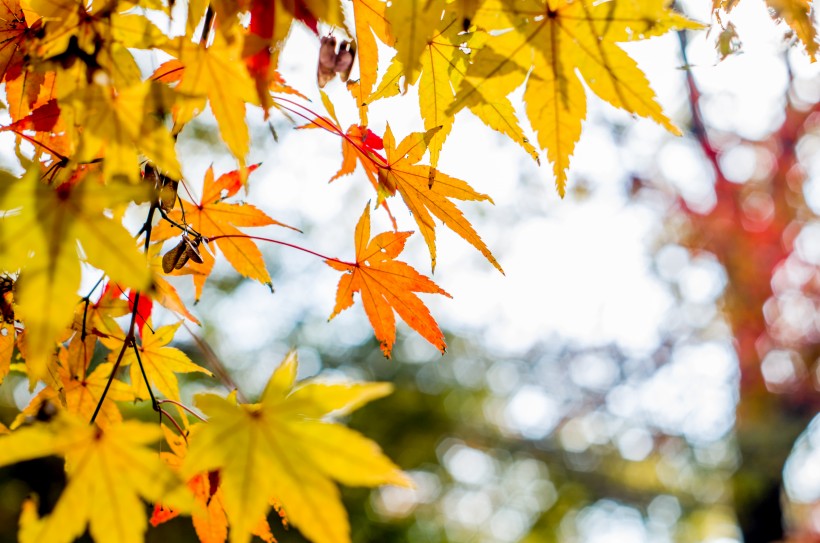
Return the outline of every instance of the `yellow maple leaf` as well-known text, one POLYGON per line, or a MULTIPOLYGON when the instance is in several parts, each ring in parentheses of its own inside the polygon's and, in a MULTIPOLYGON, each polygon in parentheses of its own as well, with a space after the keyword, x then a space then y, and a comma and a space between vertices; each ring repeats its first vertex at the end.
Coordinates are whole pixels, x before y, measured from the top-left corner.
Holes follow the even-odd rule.
POLYGON ((28 349, 26 357, 31 385, 42 378, 59 387, 55 373, 49 373, 48 368, 55 349, 55 342, 72 322, 80 280, 80 258, 78 242, 87 261, 106 272, 114 281, 135 289, 143 289, 149 286, 150 276, 145 257, 138 251, 135 240, 123 226, 106 215, 106 211, 133 200, 140 188, 126 185, 103 185, 92 177, 78 177, 54 187, 41 181, 39 168, 33 168, 20 180, 9 181, 5 192, 0 197, 0 210, 6 210, 0 221, 0 254, 4 267, 9 270, 22 269, 15 293, 16 311, 21 321, 25 322, 28 349))
POLYGON ((386 163, 379 168, 379 182, 382 189, 389 193, 399 192, 418 225, 430 252, 432 269, 436 266, 435 224, 433 217, 438 218, 442 223, 479 250, 494 267, 503 273, 502 269, 492 253, 470 223, 451 200, 476 201, 492 201, 489 196, 477 192, 464 181, 446 175, 429 166, 416 164, 424 154, 431 138, 435 136, 436 129, 423 133, 413 133, 404 138, 398 147, 388 124, 383 140, 386 157, 386 163))
MULTIPOLYGON (((781 19, 785 21, 805 47, 812 62, 816 62, 816 56, 820 47, 818 40, 816 24, 812 11, 812 0, 766 0, 770 15, 774 19, 781 19)), ((719 23, 721 22, 720 10, 729 13, 739 4, 739 0, 713 0, 712 9, 719 23)), ((726 36, 734 36, 734 26, 730 21, 723 32, 730 31, 726 36)))
MULTIPOLYGON (((27 407, 21 411, 12 423, 11 428, 15 429, 27 420, 32 420, 47 402, 57 403, 62 402, 67 411, 77 415, 86 420, 90 420, 106 388, 113 367, 112 363, 100 363, 89 374, 88 369, 97 338, 89 334, 83 342, 79 334, 75 334, 67 348, 60 347, 57 360, 57 371, 62 388, 56 390, 53 385, 48 385, 34 397, 27 407)), ((114 378, 105 396, 108 401, 103 402, 96 420, 102 429, 122 421, 122 416, 116 404, 111 401, 133 401, 137 399, 132 387, 114 378)))
MULTIPOLYGON (((180 94, 203 98, 207 97, 219 128, 221 137, 242 168, 249 150, 250 137, 248 127, 245 121, 245 111, 246 103, 258 105, 259 101, 255 85, 242 61, 242 40, 237 37, 232 43, 228 43, 220 34, 216 34, 210 47, 180 39, 177 45, 165 49, 170 53, 176 55, 184 69, 181 73, 181 80, 175 88, 180 94)), ((200 112, 189 106, 177 119, 177 124, 183 124, 200 112)))
MULTIPOLYGON (((223 543, 228 537, 228 522, 223 503, 219 472, 214 471, 195 475, 187 482, 194 495, 196 506, 192 512, 192 523, 201 543, 223 543)), ((187 453, 188 445, 187 439, 195 432, 203 427, 202 425, 191 428, 186 438, 171 431, 167 426, 163 425, 163 432, 172 452, 164 452, 160 455, 166 463, 177 471, 180 467, 187 453)), ((164 504, 155 504, 154 511, 150 521, 152 525, 156 526, 178 516, 180 512, 164 504)), ((252 534, 258 536, 267 543, 275 543, 267 518, 262 515, 252 530, 252 534)))
POLYGON ((130 421, 111 425, 103 429, 68 413, 60 412, 53 421, 20 428, 0 438, 0 467, 31 459, 55 454, 65 457, 68 482, 52 512, 43 518, 38 518, 34 504, 29 502, 23 508, 19 537, 20 543, 68 543, 82 535, 87 525, 94 540, 112 543, 141 543, 147 526, 145 505, 140 498, 152 501, 163 499, 184 510, 190 510, 192 499, 184 484, 148 445, 158 441, 162 433, 156 425, 130 421))
POLYGON ((385 16, 386 3, 381 0, 353 0, 353 6, 355 33, 357 41, 357 53, 359 60, 360 71, 359 90, 360 94, 365 97, 369 96, 376 82, 376 70, 378 66, 378 47, 374 35, 382 42, 389 46, 393 46, 395 42, 391 28, 385 16))
MULTIPOLYGON (((175 347, 168 347, 181 323, 159 327, 153 331, 150 318, 142 332, 141 343, 136 347, 148 381, 166 397, 178 401, 180 400, 178 380, 175 373, 201 372, 212 377, 211 372, 191 361, 185 353, 175 347)), ((137 396, 141 398, 148 398, 149 394, 134 350, 129 348, 125 351, 121 364, 125 366, 131 365, 130 372, 131 384, 137 396)), ((101 338, 102 343, 112 351, 109 356, 109 361, 113 362, 118 356, 124 340, 124 336, 101 338)))
MULTIPOLYGON (((418 83, 419 103, 425 131, 441 127, 429 140, 430 164, 436 167, 443 143, 451 131, 455 117, 450 111, 455 101, 455 91, 461 84, 467 71, 471 52, 478 50, 486 39, 484 34, 466 34, 462 32, 460 16, 456 13, 447 13, 440 23, 439 28, 426 42, 421 56, 418 83)), ((492 100, 472 100, 466 104, 475 114, 491 128, 503 133, 522 146, 527 153, 538 161, 538 153, 522 134, 517 121, 512 104, 506 96, 515 89, 495 84, 493 88, 497 91, 492 100)), ((399 94, 400 82, 406 71, 398 54, 386 72, 379 87, 369 98, 369 102, 399 94)))
POLYGON ((613 105, 636 115, 651 118, 675 134, 680 133, 662 111, 646 78, 637 65, 616 43, 643 39, 661 34, 673 28, 698 28, 702 26, 670 10, 667 0, 647 0, 631 2, 594 2, 590 0, 523 0, 514 4, 504 0, 487 0, 477 9, 473 23, 488 31, 485 45, 476 53, 450 110, 451 114, 464 107, 476 108, 483 104, 490 104, 527 81, 525 96, 528 117, 538 136, 538 143, 552 161, 558 193, 564 196, 569 159, 580 136, 580 127, 586 113, 586 96, 577 71, 593 92, 613 105))
POLYGON ((353 305, 353 294, 359 292, 366 313, 385 356, 389 358, 395 341, 395 310, 403 320, 444 354, 446 347, 443 334, 427 308, 414 292, 442 294, 451 297, 432 281, 405 263, 394 259, 403 251, 407 239, 413 232, 384 232, 370 239, 370 207, 366 206, 355 230, 356 264, 327 260, 327 264, 338 271, 347 272, 341 278, 337 288, 336 303, 331 318, 353 305))
POLYGON ((376 444, 342 425, 325 419, 337 410, 350 410, 369 400, 389 394, 391 387, 387 383, 355 384, 308 382, 294 387, 297 364, 296 354, 290 353, 272 375, 258 404, 238 404, 234 401, 212 394, 197 395, 195 402, 209 419, 202 429, 192 435, 182 471, 185 477, 219 469, 224 504, 231 526, 231 543, 247 543, 258 519, 269 510, 271 497, 276 497, 281 503, 290 523, 314 543, 344 543, 350 541, 348 520, 334 480, 347 485, 374 486, 385 484, 409 485, 410 481, 380 450, 376 444), (313 400, 324 395, 317 394, 319 387, 327 392, 327 398, 317 404, 313 400))
POLYGON ((83 124, 81 142, 74 159, 79 162, 87 162, 104 155, 103 170, 108 180, 120 175, 134 182, 140 180, 139 157, 140 152, 168 176, 179 180, 182 175, 175 151, 174 140, 160 118, 155 113, 159 111, 170 111, 170 99, 166 94, 171 92, 160 84, 152 81, 145 81, 125 87, 90 85, 61 101, 74 107, 77 117, 76 122, 83 124))
POLYGON ((413 84, 417 79, 421 69, 421 58, 430 38, 434 35, 439 27, 445 5, 444 0, 405 0, 391 2, 386 11, 386 16, 391 26, 392 33, 395 38, 396 58, 401 65, 404 78, 402 92, 406 91, 409 85, 413 84))

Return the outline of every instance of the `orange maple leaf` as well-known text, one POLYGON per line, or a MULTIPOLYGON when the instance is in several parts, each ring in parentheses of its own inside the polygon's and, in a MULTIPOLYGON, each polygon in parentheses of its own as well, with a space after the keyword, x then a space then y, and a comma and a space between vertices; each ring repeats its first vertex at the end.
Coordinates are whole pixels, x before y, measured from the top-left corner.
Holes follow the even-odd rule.
POLYGON ((430 130, 424 133, 413 133, 404 138, 397 146, 393 135, 388 124, 384 135, 383 143, 386 155, 386 163, 378 168, 379 190, 381 196, 385 192, 391 195, 398 191, 416 221, 429 249, 433 271, 436 263, 436 241, 434 216, 454 232, 472 245, 497 269, 503 274, 503 270, 488 247, 452 200, 473 201, 492 201, 488 195, 477 192, 465 181, 445 175, 429 165, 417 164, 427 150, 427 146, 439 129, 430 130))
MULTIPOLYGON (((106 399, 118 401, 135 401, 136 397, 131 386, 117 379, 108 382, 114 365, 109 363, 98 364, 93 370, 88 370, 94 351, 97 338, 91 334, 83 340, 79 334, 75 334, 67 347, 60 347, 55 365, 60 388, 48 385, 35 396, 27 407, 20 412, 11 425, 11 429, 16 429, 27 421, 33 420, 47 402, 64 406, 68 412, 75 413, 88 421, 106 390, 106 399)), ((101 428, 106 428, 123 420, 120 410, 113 401, 104 401, 96 421, 101 428)))
MULTIPOLYGON (((254 206, 247 204, 225 203, 223 200, 235 194, 243 184, 238 170, 223 175, 215 180, 213 170, 209 168, 205 175, 202 197, 197 205, 180 197, 181 209, 171 210, 168 214, 169 218, 179 224, 184 223, 205 239, 215 238, 216 244, 233 267, 242 275, 269 284, 271 280, 261 253, 254 241, 246 237, 237 227, 253 227, 275 225, 290 227, 273 219, 254 206)), ((155 230, 153 240, 166 240, 178 234, 179 230, 169 223, 160 223, 155 230)), ((252 172, 258 165, 247 168, 248 173, 252 172)))
POLYGON ((51 99, 44 104, 38 107, 25 117, 7 126, 0 128, 1 131, 9 131, 16 132, 25 131, 48 132, 53 130, 59 119, 60 115, 60 109, 55 99, 51 99))
POLYGON ((363 306, 384 354, 389 359, 395 339, 395 320, 394 311, 409 325, 444 354, 446 347, 443 334, 427 308, 413 292, 432 293, 452 297, 430 280, 405 263, 394 259, 403 251, 407 239, 413 232, 384 232, 370 239, 370 214, 367 205, 355 229, 356 263, 326 260, 327 264, 338 271, 347 272, 339 281, 335 307, 331 319, 353 304, 353 294, 357 292, 361 294, 363 306))
MULTIPOLYGON (((188 481, 187 485, 192 492, 198 507, 192 511, 192 523, 201 543, 224 543, 228 536, 228 521, 223 502, 219 471, 197 474, 188 481)), ((188 446, 186 438, 171 431, 167 426, 163 425, 162 429, 172 452, 163 452, 159 455, 174 471, 178 470, 187 454, 188 446)), ((181 513, 176 509, 163 503, 156 503, 150 521, 151 525, 155 527, 176 517, 181 513)), ((262 516, 252 532, 267 543, 276 543, 266 517, 262 516)), ((281 509, 277 510, 285 523, 286 519, 281 509)))
POLYGON ((13 0, 0 3, 0 80, 4 79, 8 71, 20 72, 20 66, 24 62, 25 54, 24 48, 27 36, 28 26, 21 6, 19 1, 13 0))

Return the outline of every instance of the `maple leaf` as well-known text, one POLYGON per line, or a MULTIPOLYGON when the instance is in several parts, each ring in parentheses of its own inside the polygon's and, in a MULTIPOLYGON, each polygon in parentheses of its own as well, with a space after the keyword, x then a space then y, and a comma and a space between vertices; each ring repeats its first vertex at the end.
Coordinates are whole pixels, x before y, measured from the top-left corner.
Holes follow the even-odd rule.
POLYGON ((9 110, 9 114, 13 121, 18 121, 31 113, 33 109, 53 99, 54 91, 55 74, 51 72, 42 73, 31 70, 24 70, 20 67, 20 73, 8 72, 5 91, 9 110))
MULTIPOLYGON (((63 116, 56 99, 55 73, 21 69, 19 74, 8 73, 5 87, 9 114, 14 122, 3 130, 13 131, 19 135, 24 130, 33 131, 32 135, 24 138, 29 141, 38 144, 55 158, 66 157, 72 153, 74 146, 70 131, 66 130, 67 123, 63 116)), ((21 139, 18 138, 18 150, 21 139)))
MULTIPOLYGON (((420 63, 420 76, 418 80, 419 103, 425 130, 440 128, 429 140, 430 164, 435 167, 442 147, 453 126, 454 116, 450 111, 456 96, 454 89, 458 88, 465 76, 470 56, 468 52, 476 50, 484 40, 484 36, 479 34, 464 35, 459 25, 460 17, 456 14, 447 14, 441 23, 441 29, 431 36, 424 47, 420 63)), ((506 95, 514 89, 504 89, 504 93, 498 93, 492 101, 471 103, 471 110, 490 127, 510 137, 537 160, 539 155, 534 148, 521 134, 512 105, 506 95)), ((400 90, 400 81, 406 72, 398 54, 393 60, 379 87, 370 98, 370 102, 398 94, 400 90)), ((411 84, 417 83, 412 79, 411 84)))
POLYGON ((4 267, 11 269, 22 268, 15 295, 16 309, 19 318, 25 322, 28 341, 27 361, 31 385, 39 379, 55 379, 47 370, 57 340, 71 323, 80 283, 80 258, 78 242, 88 262, 104 271, 115 281, 136 289, 144 289, 149 285, 150 277, 145 258, 138 250, 134 238, 123 226, 106 215, 106 211, 131 201, 141 192, 141 188, 131 186, 103 185, 91 177, 76 178, 53 187, 39 181, 39 168, 33 168, 20 180, 4 182, 4 192, 0 193, 0 209, 7 210, 0 221, 0 251, 4 267))
POLYGON ((473 23, 489 32, 485 46, 476 53, 450 109, 451 114, 468 105, 472 109, 491 103, 527 81, 524 97, 530 122, 537 133, 539 144, 553 164, 557 190, 562 197, 565 193, 566 171, 586 113, 585 92, 575 70, 580 73, 592 91, 613 105, 637 115, 653 119, 675 134, 681 133, 663 113, 644 75, 633 60, 615 43, 642 39, 662 34, 670 29, 698 28, 702 27, 667 8, 667 0, 649 0, 638 2, 603 2, 559 0, 555 1, 529 0, 514 3, 509 0, 487 0, 476 12, 473 23))
MULTIPOLYGON (((88 374, 89 366, 97 338, 89 335, 83 342, 79 334, 75 334, 67 348, 61 346, 57 358, 57 373, 62 387, 58 390, 52 385, 48 385, 34 397, 27 407, 21 411, 12 423, 11 428, 15 429, 28 420, 33 420, 41 409, 49 402, 56 404, 61 402, 68 412, 76 414, 85 420, 90 420, 107 387, 106 399, 117 401, 133 401, 138 399, 131 387, 116 378, 107 386, 113 365, 109 363, 101 363, 88 374)), ((96 420, 102 429, 122 421, 122 416, 116 405, 111 401, 104 401, 96 420)))
POLYGON ((89 162, 104 154, 103 169, 108 180, 120 174, 133 181, 139 180, 139 156, 140 152, 168 176, 178 180, 182 176, 171 134, 157 115, 144 112, 169 111, 171 107, 167 88, 163 94, 163 86, 153 81, 147 81, 124 87, 91 85, 68 96, 60 102, 70 104, 74 109, 78 118, 77 122, 83 125, 81 143, 74 158, 79 162, 89 162))
POLYGON ((19 538, 22 543, 68 543, 82 535, 87 525, 94 540, 115 543, 140 543, 147 525, 145 507, 140 497, 153 501, 163 499, 184 510, 190 510, 191 498, 182 482, 148 445, 157 441, 162 435, 157 425, 131 421, 111 425, 103 429, 68 413, 61 412, 49 424, 39 423, 18 429, 0 439, 0 467, 31 459, 56 454, 65 457, 68 482, 52 512, 43 518, 38 518, 35 507, 31 502, 23 508, 19 538))
MULTIPOLYGON (((192 512, 192 522, 201 543, 223 543, 228 537, 228 521, 223 502, 219 471, 196 474, 188 482, 188 487, 193 491, 196 506, 192 512)), ((175 470, 180 468, 187 454, 187 439, 180 435, 173 433, 167 426, 163 425, 163 432, 172 452, 162 452, 161 456, 165 462, 175 470)), ((153 527, 178 516, 181 512, 166 505, 157 503, 150 521, 153 527)), ((275 539, 272 534, 266 516, 261 516, 251 532, 268 543, 274 543, 275 539)), ((188 436, 202 428, 202 426, 196 426, 189 430, 188 436)))
POLYGON ((353 293, 360 292, 362 303, 385 356, 389 358, 395 339, 395 323, 394 310, 410 326, 443 353, 446 347, 443 335, 427 308, 414 292, 433 293, 452 297, 426 277, 421 275, 409 265, 395 259, 403 250, 407 239, 413 232, 384 232, 370 240, 370 207, 366 206, 355 230, 356 263, 346 263, 338 261, 326 260, 327 264, 338 271, 347 272, 340 280, 337 291, 336 302, 331 318, 353 305, 353 293))
POLYGON ((141 336, 148 321, 150 320, 153 309, 153 303, 150 297, 146 295, 140 296, 133 289, 129 289, 126 293, 126 297, 128 306, 128 312, 134 314, 136 329, 137 333, 141 336))
POLYGON ((126 315, 129 311, 127 301, 120 297, 124 292, 123 287, 110 280, 104 287, 100 296, 95 303, 83 301, 76 306, 74 320, 72 328, 77 331, 89 333, 101 336, 120 332, 120 327, 113 319, 126 315))
MULTIPOLYGON (((783 19, 793 31, 804 46, 812 62, 815 62, 820 45, 817 34, 816 24, 812 13, 811 0, 766 0, 766 4, 769 8, 769 12, 773 19, 783 19)), ((738 4, 740 0, 713 0, 712 9, 719 23, 721 21, 720 10, 730 13, 738 4)), ((726 29, 734 33, 734 25, 729 22, 726 29)))
POLYGON ((377 135, 365 126, 357 125, 351 125, 344 134, 342 141, 342 166, 329 181, 333 181, 343 176, 354 172, 357 162, 361 164, 374 189, 378 191, 378 161, 374 158, 385 148, 382 138, 377 135))
MULTIPOLYGON (((208 99, 219 128, 221 137, 242 168, 249 149, 249 132, 245 120, 245 111, 246 103, 259 104, 256 88, 247 70, 241 60, 242 40, 237 38, 231 43, 226 42, 218 33, 210 47, 180 39, 177 45, 167 47, 166 50, 177 57, 183 69, 177 71, 179 82, 175 89, 180 94, 208 99)), ((192 101, 177 118, 177 124, 182 125, 202 111, 192 101)))
MULTIPOLYGON (((212 377, 210 371, 192 362, 189 357, 179 349, 167 346, 172 340, 181 323, 159 327, 154 332, 149 320, 141 338, 141 342, 137 349, 148 381, 166 397, 178 401, 180 400, 178 380, 175 373, 201 372, 212 377)), ((131 365, 130 374, 132 386, 136 395, 141 398, 148 398, 149 396, 136 354, 133 349, 126 349, 121 362, 123 366, 131 365)), ((114 362, 118 356, 125 338, 124 336, 101 338, 102 343, 112 351, 109 356, 109 361, 114 362)))
POLYGON ((0 81, 4 80, 9 71, 19 70, 19 66, 24 62, 24 48, 28 27, 20 2, 16 0, 6 0, 0 3, 0 81))
POLYGON ((20 131, 29 130, 41 132, 49 132, 54 128, 59 119, 60 113, 59 107, 55 99, 51 99, 44 104, 38 107, 25 117, 7 126, 0 128, 3 131, 12 131, 16 132, 20 131))
POLYGON ((400 62, 404 76, 403 93, 407 90, 408 86, 417 80, 421 65, 421 58, 430 38, 434 35, 439 27, 445 5, 444 0, 406 0, 399 2, 392 2, 387 8, 386 15, 391 24, 392 33, 395 37, 396 59, 400 62))
MULTIPOLYGON (((211 166, 205 173, 202 196, 198 205, 181 198, 182 209, 175 209, 168 213, 169 218, 178 223, 186 224, 204 239, 215 238, 215 242, 228 261, 241 275, 269 284, 271 280, 261 253, 254 241, 245 237, 238 227, 253 227, 275 225, 292 228, 271 218, 253 205, 226 203, 223 200, 234 195, 242 185, 239 171, 229 172, 214 180, 213 168, 211 166)), ((168 239, 179 233, 178 228, 166 222, 158 225, 154 230, 153 239, 157 241, 168 239)), ((207 251, 201 251, 203 260, 200 268, 213 265, 213 258, 207 259, 207 251)), ((257 168, 258 164, 247 168, 248 174, 257 168)))
POLYGON ((334 384, 311 381, 294 386, 298 361, 295 354, 290 353, 271 377, 258 404, 238 404, 230 399, 211 394, 196 395, 195 403, 208 418, 208 422, 190 438, 190 446, 182 468, 183 475, 190 476, 219 469, 224 506, 231 525, 231 543, 247 543, 257 519, 265 515, 274 496, 280 501, 290 523, 314 543, 344 543, 350 541, 348 520, 334 479, 346 485, 373 486, 384 484, 410 485, 410 481, 380 450, 376 444, 344 426, 325 419, 337 411, 347 412, 370 400, 386 395, 392 390, 387 383, 359 384, 334 384))
MULTIPOLYGON (((379 185, 378 176, 378 165, 385 163, 385 159, 380 153, 384 148, 383 140, 365 125, 352 125, 345 131, 336 115, 335 108, 326 93, 319 91, 322 101, 331 119, 316 115, 311 123, 300 128, 321 128, 341 136, 343 161, 340 170, 329 180, 331 182, 345 175, 353 173, 358 161, 362 166, 368 179, 375 190, 381 195, 377 205, 384 208, 396 229, 396 222, 390 210, 379 185)), ((361 121, 366 120, 365 107, 360 107, 361 121)))
POLYGON ((432 130, 425 133, 413 133, 404 138, 398 147, 388 124, 383 140, 386 156, 386 163, 378 168, 380 188, 390 193, 399 192, 418 225, 430 252, 432 270, 436 266, 435 224, 433 216, 480 251, 488 261, 502 273, 502 269, 487 246, 451 199, 467 201, 492 201, 489 196, 477 192, 464 181, 448 176, 429 166, 416 164, 422 157, 431 138, 435 136, 436 130, 432 130))
POLYGON ((369 96, 376 82, 376 70, 378 66, 378 47, 374 35, 386 45, 392 46, 396 43, 390 25, 385 16, 386 3, 381 0, 353 0, 353 6, 355 33, 357 41, 357 54, 359 58, 360 74, 360 91, 363 96, 369 96))
POLYGON ((249 10, 250 20, 245 38, 243 54, 248 71, 254 81, 260 102, 267 118, 268 110, 273 103, 271 99, 270 91, 299 93, 281 84, 281 78, 276 69, 278 54, 283 42, 287 36, 294 20, 300 20, 318 36, 318 20, 321 19, 331 25, 336 26, 341 25, 342 15, 339 2, 318 2, 307 0, 251 0, 249 10))

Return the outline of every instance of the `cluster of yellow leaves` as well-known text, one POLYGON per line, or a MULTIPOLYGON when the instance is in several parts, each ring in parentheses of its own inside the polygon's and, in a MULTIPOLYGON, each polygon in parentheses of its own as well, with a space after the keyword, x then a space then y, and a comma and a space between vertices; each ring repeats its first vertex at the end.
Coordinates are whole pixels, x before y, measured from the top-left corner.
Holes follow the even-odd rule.
POLYGON ((163 433, 156 424, 107 419, 105 425, 89 425, 81 410, 60 409, 52 420, 23 426, 0 438, 0 467, 43 456, 58 455, 65 458, 68 483, 51 514, 39 519, 34 501, 25 502, 21 515, 20 542, 25 543, 69 543, 88 529, 95 540, 116 543, 140 542, 148 524, 142 499, 158 503, 151 523, 157 524, 181 513, 192 515, 195 528, 203 543, 225 542, 229 531, 231 543, 246 543, 253 534, 274 542, 266 517, 271 505, 275 503, 291 524, 316 543, 349 542, 349 525, 335 481, 351 486, 410 485, 410 480, 370 441, 329 418, 348 413, 391 392, 389 383, 327 383, 315 380, 296 384, 297 358, 291 352, 274 372, 257 404, 237 404, 234 393, 227 398, 212 394, 197 395, 196 404, 209 419, 186 429, 183 436, 163 427, 171 452, 158 454, 155 445, 163 433))
POLYGON ((22 543, 68 543, 82 535, 87 526, 95 541, 134 543, 142 541, 147 524, 144 505, 140 498, 152 501, 165 500, 183 510, 190 510, 192 501, 175 473, 164 463, 150 446, 162 435, 157 425, 130 421, 110 425, 103 429, 72 413, 62 412, 49 423, 40 423, 20 428, 8 435, 0 437, 0 466, 49 455, 59 455, 65 459, 68 483, 53 511, 42 519, 38 517, 35 503, 29 502, 23 505, 19 538, 22 543))
MULTIPOLYGON (((232 541, 247 541, 252 533, 270 539, 265 517, 271 503, 280 503, 292 524, 315 542, 346 542, 349 529, 334 481, 355 485, 408 484, 374 444, 328 419, 389 392, 388 385, 294 384, 296 360, 290 356, 273 376, 259 404, 242 404, 209 394, 196 400, 210 422, 190 427, 184 414, 177 434, 165 433, 173 452, 162 464, 147 446, 160 438, 159 428, 126 421, 116 402, 152 399, 155 409, 181 398, 177 373, 211 374, 170 344, 181 324, 154 327, 153 304, 198 324, 166 276, 192 275, 198 300, 219 251, 239 274, 265 284, 272 281, 257 241, 275 242, 316 254, 292 243, 250 235, 241 229, 284 225, 237 196, 257 166, 246 164, 251 146, 246 109, 261 108, 265 117, 278 107, 342 138, 342 165, 334 179, 362 168, 383 210, 393 196, 410 211, 436 268, 436 228, 443 224, 477 249, 495 269, 503 269, 456 203, 492 201, 463 181, 437 170, 457 113, 465 108, 537 159, 543 150, 551 163, 559 194, 564 195, 567 171, 586 113, 586 87, 611 104, 678 132, 656 101, 646 77, 619 44, 699 26, 671 9, 668 0, 352 0, 352 10, 343 10, 341 0, 189 0, 181 9, 169 0, 4 0, 0 5, 0 78, 10 121, 0 131, 13 134, 22 176, 0 171, 0 383, 12 369, 28 374, 30 386, 45 385, 12 424, 0 447, 0 465, 54 453, 65 457, 69 484, 53 513, 39 519, 31 502, 23 506, 21 541, 69 541, 89 527, 92 537, 107 541, 139 541, 147 525, 140 498, 159 501, 176 511, 191 512, 203 541, 225 541, 230 524, 232 541), (319 25, 344 34, 358 54, 358 81, 348 82, 359 120, 344 130, 327 95, 321 95, 330 119, 314 113, 276 71, 283 45, 294 23, 319 34, 319 25), (190 123, 210 110, 223 143, 239 167, 219 177, 209 167, 197 199, 192 181, 185 178, 176 143, 190 123), (389 126, 377 133, 368 125, 370 104, 416 85, 423 131, 396 138, 389 126), (526 117, 536 138, 530 143, 509 95, 523 86, 526 117), (125 211, 139 204, 150 211, 138 233, 123 226, 125 211), (102 294, 79 295, 84 269, 101 277, 102 294), (182 13, 185 34, 173 37, 155 21, 171 22, 182 13), (394 48, 395 54, 381 78, 378 69, 381 45, 394 48), (142 61, 147 51, 166 60, 149 75, 142 61), (29 424, 54 409, 59 412, 52 422, 29 424)), ((399 258, 411 233, 398 228, 372 236, 367 207, 354 230, 355 262, 319 256, 341 275, 332 316, 352 306, 357 292, 386 357, 393 351, 396 314, 441 352, 446 346, 441 330, 417 293, 450 295, 399 258)), ((792 27, 813 58, 818 46, 808 0, 768 0, 769 6, 792 27)), ((729 12, 735 0, 713 6, 729 12)))

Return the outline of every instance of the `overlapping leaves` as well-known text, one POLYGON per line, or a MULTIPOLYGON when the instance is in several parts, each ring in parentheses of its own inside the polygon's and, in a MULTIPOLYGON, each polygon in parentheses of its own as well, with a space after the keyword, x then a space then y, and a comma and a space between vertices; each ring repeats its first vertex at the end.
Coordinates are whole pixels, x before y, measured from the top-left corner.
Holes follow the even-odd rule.
POLYGON ((379 449, 375 443, 337 423, 326 420, 329 415, 347 413, 390 392, 390 385, 383 383, 324 383, 315 381, 295 384, 297 361, 295 354, 291 352, 272 375, 259 402, 254 404, 237 404, 234 397, 225 398, 213 394, 199 395, 195 402, 208 418, 208 423, 194 434, 182 466, 182 474, 187 478, 219 469, 224 508, 231 525, 231 543, 247 543, 259 521, 269 509, 272 497, 280 502, 291 524, 316 543, 337 543, 349 541, 349 525, 335 481, 354 486, 374 486, 382 484, 409 485, 409 480, 379 449))
MULTIPOLYGON (((467 109, 536 158, 538 154, 519 125, 511 95, 523 86, 524 109, 538 146, 551 162, 558 191, 564 195, 568 168, 586 116, 586 87, 610 104, 677 132, 655 99, 646 76, 618 44, 698 26, 671 9, 667 0, 393 0, 354 0, 346 20, 338 0, 191 0, 182 7, 160 0, 139 3, 155 13, 149 18, 132 1, 8 0, 0 4, 0 71, 10 122, 0 130, 12 135, 25 175, 0 174, 0 381, 14 368, 45 384, 0 442, 0 466, 53 453, 65 457, 69 483, 53 512, 40 519, 32 501, 23 506, 20 541, 68 542, 88 529, 97 541, 139 541, 146 528, 143 499, 160 503, 159 511, 189 512, 194 501, 193 520, 206 541, 240 541, 269 533, 263 519, 275 499, 306 538, 323 543, 349 541, 349 527, 335 482, 354 485, 405 484, 409 482, 372 442, 329 419, 390 392, 387 384, 295 384, 296 358, 291 354, 273 375, 259 403, 243 404, 211 394, 196 399, 209 421, 191 427, 185 415, 172 420, 178 432, 165 431, 174 453, 166 465, 150 447, 161 436, 158 427, 125 421, 117 403, 150 397, 148 386, 173 403, 181 400, 177 373, 210 373, 170 344, 180 324, 154 327, 150 308, 156 303, 197 322, 165 275, 191 274, 198 298, 215 262, 215 245, 239 274, 268 284, 271 280, 260 250, 242 229, 280 224, 253 205, 234 200, 255 167, 245 165, 252 146, 246 115, 249 108, 262 108, 265 119, 277 108, 306 119, 342 138, 342 167, 334 178, 353 173, 361 164, 382 208, 396 194, 411 213, 436 267, 436 223, 443 224, 476 248, 500 272, 501 266, 455 202, 491 200, 465 182, 437 170, 458 111, 467 109), (305 101, 283 100, 281 95, 303 96, 287 86, 276 68, 292 25, 304 25, 317 35, 330 26, 356 44, 359 80, 347 82, 360 116, 358 123, 343 131, 328 97, 321 95, 333 121, 314 115, 305 101), (208 108, 238 168, 217 178, 209 168, 200 197, 177 198, 177 189, 192 190, 175 143, 208 108), (417 86, 422 130, 396 139, 392 131, 368 126, 368 108, 377 100, 404 93, 417 86), (104 275, 102 295, 78 294, 86 264, 104 275), (171 14, 184 10, 185 34, 173 38, 152 21, 171 14), (136 58, 145 51, 168 59, 148 78, 136 58), (150 209, 140 231, 123 227, 123 212, 150 209), (380 81, 378 70, 381 43, 396 51, 380 81), (34 422, 58 411, 49 423, 34 422)), ((387 357, 395 342, 396 314, 442 353, 444 336, 418 293, 449 295, 407 263, 398 260, 411 233, 394 229, 371 237, 370 211, 366 208, 355 229, 355 263, 328 258, 327 264, 342 274, 332 316, 352 306, 357 294, 387 357)), ((768 0, 774 14, 786 20, 813 58, 819 48, 808 0, 768 0)), ((715 2, 714 9, 731 10, 733 1, 715 2)), ((317 255, 297 244, 264 238, 317 255)))
POLYGON ((150 501, 164 499, 184 510, 190 510, 191 500, 180 480, 149 446, 160 438, 161 432, 156 425, 132 421, 116 423, 103 429, 71 414, 63 413, 49 423, 40 423, 19 429, 0 439, 0 467, 25 460, 56 454, 65 457, 68 483, 53 511, 40 519, 33 503, 24 504, 21 520, 20 539, 22 543, 68 543, 82 535, 87 526, 94 540, 116 543, 136 543, 141 541, 148 523, 141 497, 150 501))

